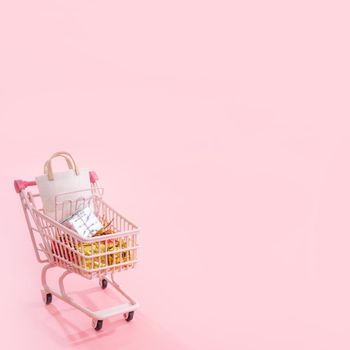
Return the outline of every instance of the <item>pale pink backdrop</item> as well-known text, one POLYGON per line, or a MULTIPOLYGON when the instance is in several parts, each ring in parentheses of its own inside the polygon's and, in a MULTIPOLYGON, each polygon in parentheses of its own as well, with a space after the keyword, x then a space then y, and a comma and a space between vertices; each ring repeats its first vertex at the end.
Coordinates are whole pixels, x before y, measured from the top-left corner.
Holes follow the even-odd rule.
MULTIPOLYGON (((192 1, 160 1, 3 0, 0 5, 0 38, 1 266, 1 341, 3 349, 169 349, 344 350, 350 348, 350 183, 349 94, 350 90, 349 1, 192 1), (67 150, 73 153, 80 165, 96 170, 106 191, 106 199, 142 227, 142 261, 134 271, 120 274, 120 283, 140 301, 141 307, 130 325, 118 318, 107 320, 101 333, 94 332, 86 316, 56 300, 48 308, 42 304, 40 293, 40 266, 35 260, 18 197, 11 186, 15 178, 31 179, 42 172, 43 161, 56 150, 67 150)), ((114 295, 100 290, 95 280, 91 283, 72 278, 68 283, 73 295, 97 306, 114 295)))

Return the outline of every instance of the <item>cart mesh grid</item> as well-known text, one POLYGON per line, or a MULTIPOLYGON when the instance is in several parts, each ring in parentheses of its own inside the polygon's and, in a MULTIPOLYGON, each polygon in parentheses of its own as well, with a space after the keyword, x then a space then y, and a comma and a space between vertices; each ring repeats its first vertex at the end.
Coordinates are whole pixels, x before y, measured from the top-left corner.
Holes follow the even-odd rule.
POLYGON ((126 270, 134 267, 137 261, 137 242, 138 228, 128 220, 122 216, 105 203, 99 196, 93 195, 93 201, 89 200, 90 204, 94 203, 93 207, 96 216, 102 221, 108 222, 111 229, 117 233, 98 236, 91 239, 84 239, 71 230, 45 215, 36 209, 33 209, 33 214, 34 220, 37 224, 41 233, 46 253, 50 262, 88 278, 107 274, 108 272, 126 270))

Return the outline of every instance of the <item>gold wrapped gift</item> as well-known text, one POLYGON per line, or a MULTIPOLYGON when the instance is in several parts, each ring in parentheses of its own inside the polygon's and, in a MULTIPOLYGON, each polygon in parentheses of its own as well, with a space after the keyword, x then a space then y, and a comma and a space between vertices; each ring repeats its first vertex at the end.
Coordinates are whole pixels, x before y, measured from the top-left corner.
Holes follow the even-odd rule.
POLYGON ((130 251, 119 252, 120 249, 126 249, 128 246, 126 239, 116 239, 114 240, 110 240, 105 243, 104 242, 84 243, 79 244, 78 247, 79 252, 84 255, 84 257, 80 256, 80 265, 84 267, 84 259, 85 261, 85 269, 91 269, 102 268, 130 261, 130 251), (90 257, 97 254, 105 254, 100 256, 94 257, 90 257))
MULTIPOLYGON (((58 247, 62 244, 53 242, 52 251, 56 256, 63 257, 68 260, 72 261, 86 269, 93 270, 91 269, 105 268, 109 266, 114 266, 132 260, 132 251, 124 251, 120 252, 121 249, 128 249, 128 238, 124 238, 106 239, 98 242, 73 244, 72 240, 70 238, 59 235, 58 239, 65 245, 69 245, 73 250, 78 251, 81 255, 69 253, 64 249, 58 247), (101 255, 96 257, 95 255, 101 255)), ((103 223, 104 227, 95 234, 94 237, 99 236, 107 236, 116 232, 110 226, 111 222, 107 223, 106 219, 102 217, 101 222, 103 223)))

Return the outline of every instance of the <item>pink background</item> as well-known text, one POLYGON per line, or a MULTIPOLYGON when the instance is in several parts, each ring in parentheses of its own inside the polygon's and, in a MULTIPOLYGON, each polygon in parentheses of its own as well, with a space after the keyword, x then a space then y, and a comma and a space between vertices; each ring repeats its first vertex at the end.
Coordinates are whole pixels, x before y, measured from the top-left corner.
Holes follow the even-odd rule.
MULTIPOLYGON (((1 266, 1 316, 2 346, 7 349, 223 349, 314 350, 350 348, 350 227, 349 94, 350 90, 349 13, 348 1, 191 1, 121 1, 11 0, 0 3, 0 106, 1 198, 0 209, 2 233, 1 266), (70 150, 81 166, 96 170, 106 191, 106 200, 142 227, 142 261, 134 271, 120 274, 120 283, 143 304, 130 325, 118 317, 107 320, 100 334, 93 330, 87 317, 56 299, 48 308, 43 305, 40 294, 40 265, 36 262, 18 198, 12 187, 14 178, 32 179, 42 172, 42 166, 47 157, 56 150, 70 150)), ((88 282, 72 278, 68 286, 74 295, 97 306, 114 295, 100 290, 96 281, 88 282)))

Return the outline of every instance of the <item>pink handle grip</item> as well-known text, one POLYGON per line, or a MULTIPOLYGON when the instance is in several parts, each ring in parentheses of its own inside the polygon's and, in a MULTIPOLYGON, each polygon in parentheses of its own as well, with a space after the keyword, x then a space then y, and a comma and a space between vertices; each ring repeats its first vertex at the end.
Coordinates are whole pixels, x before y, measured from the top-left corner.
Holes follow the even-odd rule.
POLYGON ((90 182, 93 184, 99 179, 98 176, 95 171, 90 171, 89 174, 90 178, 90 182))
POLYGON ((15 191, 18 193, 22 191, 24 189, 29 186, 34 186, 36 185, 36 181, 31 181, 15 180, 14 183, 15 191))

